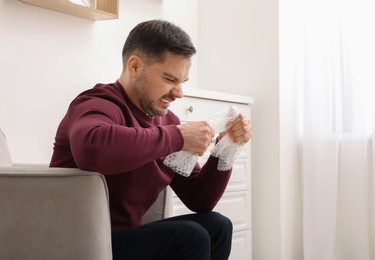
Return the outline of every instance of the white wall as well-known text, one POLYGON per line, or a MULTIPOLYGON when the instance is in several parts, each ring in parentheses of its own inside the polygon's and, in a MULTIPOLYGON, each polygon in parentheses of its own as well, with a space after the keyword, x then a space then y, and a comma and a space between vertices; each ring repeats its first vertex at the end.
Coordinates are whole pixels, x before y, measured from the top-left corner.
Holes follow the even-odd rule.
MULTIPOLYGON (((149 19, 160 18, 172 21, 183 28, 191 35, 193 42, 197 45, 197 0, 179 0, 178 4, 173 0, 135 0, 119 1, 120 18, 115 20, 101 21, 93 21, 37 7, 13 0, 0 0, 0 126, 6 134, 10 148, 13 161, 18 162, 48 163, 51 157, 55 131, 71 100, 82 91, 92 87, 98 82, 114 82, 121 73, 121 52, 124 41, 128 33, 138 22, 149 19)), ((197 55, 191 70, 189 85, 197 86, 197 55)))
POLYGON ((299 187, 295 108, 295 95, 294 90, 289 84, 281 84, 279 62, 279 0, 238 0, 226 1, 206 0, 199 2, 198 11, 199 27, 199 87, 203 88, 253 96, 255 101, 252 112, 253 137, 252 142, 252 196, 253 260, 302 260, 301 219, 301 204, 299 187))

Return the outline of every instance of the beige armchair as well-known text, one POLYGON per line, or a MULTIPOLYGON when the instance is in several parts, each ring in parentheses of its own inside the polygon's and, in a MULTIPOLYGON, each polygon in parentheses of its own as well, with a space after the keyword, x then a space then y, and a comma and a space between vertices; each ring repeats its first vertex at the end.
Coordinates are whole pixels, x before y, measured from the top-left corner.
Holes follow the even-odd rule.
MULTIPOLYGON (((111 231, 107 185, 104 177, 98 173, 69 168, 51 168, 39 165, 12 165, 4 136, 0 128, 0 259, 9 260, 53 260, 97 260, 112 260, 111 245, 111 231)), ((163 191, 154 205, 145 216, 144 223, 163 218, 165 213, 164 208, 167 196, 163 191)))

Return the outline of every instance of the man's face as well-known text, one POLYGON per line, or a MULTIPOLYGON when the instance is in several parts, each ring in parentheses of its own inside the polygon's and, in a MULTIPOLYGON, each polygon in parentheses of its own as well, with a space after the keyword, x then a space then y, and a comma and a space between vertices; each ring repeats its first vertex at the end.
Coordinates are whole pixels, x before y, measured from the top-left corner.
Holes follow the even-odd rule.
POLYGON ((167 109, 172 101, 183 96, 182 87, 183 83, 188 80, 190 67, 191 67, 191 60, 179 55, 175 55, 167 52, 163 63, 155 62, 144 67, 141 73, 134 83, 139 105, 142 110, 149 116, 165 116, 168 110, 167 109))

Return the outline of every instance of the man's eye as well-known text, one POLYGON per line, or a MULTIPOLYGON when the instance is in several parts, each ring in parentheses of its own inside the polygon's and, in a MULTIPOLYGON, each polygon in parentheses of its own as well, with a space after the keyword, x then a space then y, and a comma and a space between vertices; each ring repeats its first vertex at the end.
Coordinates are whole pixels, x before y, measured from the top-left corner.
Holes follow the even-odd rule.
POLYGON ((174 79, 168 78, 166 78, 167 81, 173 83, 175 82, 174 79))

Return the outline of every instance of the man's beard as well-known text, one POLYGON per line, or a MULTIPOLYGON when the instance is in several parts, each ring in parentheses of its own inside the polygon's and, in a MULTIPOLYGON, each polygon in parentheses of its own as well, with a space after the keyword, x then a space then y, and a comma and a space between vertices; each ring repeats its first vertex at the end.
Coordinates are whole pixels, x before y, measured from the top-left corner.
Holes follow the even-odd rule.
POLYGON ((136 87, 135 89, 138 97, 141 108, 148 116, 165 116, 166 114, 166 110, 158 109, 157 109, 155 105, 155 101, 151 99, 147 90, 147 86, 148 82, 146 73, 142 71, 142 73, 136 81, 135 80, 136 87))

